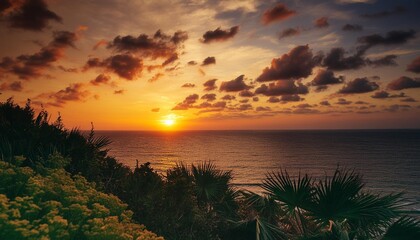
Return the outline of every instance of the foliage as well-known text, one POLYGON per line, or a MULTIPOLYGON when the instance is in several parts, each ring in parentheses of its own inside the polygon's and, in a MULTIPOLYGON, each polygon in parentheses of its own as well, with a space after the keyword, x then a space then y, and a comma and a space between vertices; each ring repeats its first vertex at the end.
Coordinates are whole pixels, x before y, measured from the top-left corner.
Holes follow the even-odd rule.
MULTIPOLYGON (((2 161, 0 162, 0 239, 151 239, 163 239, 148 231, 142 225, 134 224, 131 220, 132 212, 127 210, 127 205, 121 202, 117 197, 99 192, 94 188, 94 184, 89 183, 84 177, 78 176, 71 177, 64 169, 43 169, 41 174, 28 167, 23 167, 2 161)), ((57 160, 60 156, 54 155, 49 160, 57 160)))

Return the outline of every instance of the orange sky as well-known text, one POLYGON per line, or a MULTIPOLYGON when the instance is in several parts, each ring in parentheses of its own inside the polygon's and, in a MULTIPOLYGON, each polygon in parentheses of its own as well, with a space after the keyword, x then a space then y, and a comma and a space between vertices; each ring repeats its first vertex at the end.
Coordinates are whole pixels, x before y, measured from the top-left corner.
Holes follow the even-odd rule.
POLYGON ((14 1, 6 0, 0 7, 0 101, 11 97, 23 105, 29 97, 38 110, 41 105, 56 117, 59 111, 67 128, 78 127, 88 130, 92 121, 96 129, 111 130, 187 130, 210 129, 343 129, 360 128, 420 128, 420 42, 418 25, 420 4, 413 1, 365 1, 340 0, 334 1, 256 1, 171 1, 98 1, 30 0, 14 1))

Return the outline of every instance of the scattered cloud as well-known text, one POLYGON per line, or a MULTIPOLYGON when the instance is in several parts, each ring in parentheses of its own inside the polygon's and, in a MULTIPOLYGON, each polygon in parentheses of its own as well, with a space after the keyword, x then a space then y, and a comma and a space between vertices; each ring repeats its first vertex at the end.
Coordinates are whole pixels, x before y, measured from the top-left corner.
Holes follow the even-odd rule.
POLYGON ((197 94, 191 94, 185 98, 183 102, 177 104, 172 110, 186 110, 192 107, 195 102, 199 99, 199 95, 197 94))
POLYGON ((195 86, 195 84, 190 83, 186 83, 184 84, 180 87, 187 88, 194 88, 195 86))
POLYGON ((418 78, 416 78, 416 79, 404 76, 401 77, 390 82, 387 87, 392 90, 399 90, 411 88, 420 88, 420 79, 418 78))
POLYGON ((395 55, 388 55, 381 58, 375 59, 374 60, 366 59, 366 63, 371 66, 374 67, 392 66, 396 66, 397 64, 395 60, 398 57, 395 55))
POLYGON ((81 102, 86 101, 88 96, 92 93, 85 89, 85 85, 82 83, 74 83, 72 84, 71 84, 65 88, 56 92, 43 93, 37 96, 36 99, 44 99, 46 102, 46 106, 65 107, 63 106, 69 102, 81 102))
POLYGON ((270 82, 268 86, 265 84, 263 84, 255 90, 255 94, 262 94, 266 96, 279 96, 284 95, 303 94, 307 94, 308 92, 308 87, 297 81, 291 80, 279 80, 279 81, 271 83, 270 82))
POLYGON ((312 69, 316 66, 319 61, 316 57, 314 57, 308 45, 303 46, 298 46, 294 48, 288 53, 283 55, 279 58, 271 60, 271 66, 264 69, 260 76, 257 77, 256 81, 261 82, 279 80, 286 80, 303 78, 307 77, 312 74, 312 69))
POLYGON ((92 85, 96 85, 97 87, 97 85, 106 84, 110 83, 111 77, 109 75, 103 74, 99 74, 96 78, 90 81, 90 82, 92 85))
POLYGON ((337 84, 343 83, 344 79, 344 76, 337 76, 339 77, 334 76, 334 72, 330 70, 324 69, 319 69, 316 76, 314 78, 310 83, 311 86, 317 86, 317 90, 319 91, 321 90, 325 90, 326 85, 337 84))
POLYGON ((293 36, 299 35, 301 32, 301 30, 300 29, 296 27, 297 28, 289 28, 285 29, 280 33, 279 38, 280 39, 293 36))
POLYGON ((244 75, 240 75, 235 79, 230 81, 222 82, 220 86, 220 91, 233 92, 238 92, 243 90, 247 90, 252 88, 252 86, 247 85, 244 80, 244 75))
POLYGON ((348 82, 343 88, 339 90, 339 93, 344 94, 357 94, 375 91, 379 88, 379 85, 375 82, 371 82, 365 77, 363 78, 356 78, 352 81, 348 82))
POLYGON ((19 81, 15 81, 11 83, 2 83, 0 86, 0 91, 12 91, 19 92, 23 90, 23 87, 21 82, 19 81))
POLYGON ((201 40, 202 42, 207 44, 208 43, 225 41, 232 38, 237 34, 239 30, 239 26, 236 26, 232 27, 228 30, 222 30, 220 27, 215 30, 211 31, 211 30, 204 33, 201 40))
POLYGON ((92 58, 88 60, 84 68, 84 70, 97 67, 113 72, 122 78, 128 80, 132 80, 136 77, 140 75, 144 67, 142 59, 130 54, 126 53, 124 54, 120 54, 112 56, 101 61, 99 58, 92 58))
POLYGON ((416 58, 407 66, 406 71, 410 71, 416 73, 420 73, 420 56, 419 56, 416 58))
POLYGON ((361 16, 366 18, 375 19, 387 17, 389 16, 402 14, 406 12, 406 10, 404 7, 400 6, 396 6, 394 9, 390 10, 381 11, 373 13, 366 13, 361 15, 361 16))
POLYGON ((322 17, 317 19, 316 19, 314 23, 315 27, 320 28, 324 28, 329 26, 328 19, 327 17, 322 17))
POLYGON ((208 57, 204 59, 201 65, 202 66, 204 66, 212 64, 216 64, 216 58, 214 57, 208 57))
POLYGON ((203 85, 204 87, 204 91, 209 91, 217 89, 217 87, 215 83, 216 83, 217 79, 209 79, 211 80, 207 80, 203 85))
POLYGON ((406 93, 394 94, 389 94, 388 92, 381 90, 383 91, 378 91, 374 93, 375 94, 370 97, 378 99, 395 98, 397 98, 408 97, 404 94, 406 93))
POLYGON ((49 22, 53 21, 61 23, 62 22, 62 18, 52 11, 48 9, 48 7, 44 0, 24 0, 20 1, 4 0, 2 4, 2 8, 0 9, 0 13, 4 12, 5 16, 5 20, 10 28, 16 28, 34 31, 41 31, 48 27, 49 22))
POLYGON ((216 99, 216 94, 212 94, 214 93, 210 94, 205 94, 200 98, 210 102, 213 101, 217 100, 216 99))
POLYGON ((366 65, 365 60, 363 56, 364 55, 364 51, 358 51, 353 55, 349 56, 345 56, 346 52, 343 48, 332 48, 328 54, 323 58, 322 65, 326 67, 330 70, 335 70, 340 71, 345 70, 358 69, 365 66, 366 65))
POLYGON ((280 3, 278 4, 272 8, 267 10, 263 13, 262 19, 262 23, 265 25, 267 25, 272 23, 278 21, 284 20, 296 14, 296 11, 290 10, 283 4, 280 3))
POLYGON ((239 96, 244 97, 253 97, 254 95, 254 93, 248 90, 243 90, 239 92, 239 96))
POLYGON ((360 25, 356 24, 345 24, 342 28, 343 31, 362 31, 363 29, 364 28, 360 25))
POLYGON ((378 34, 374 34, 361 37, 358 40, 359 43, 364 45, 365 48, 368 48, 379 45, 400 45, 405 43, 409 41, 407 40, 414 39, 416 36, 416 31, 412 30, 405 31, 403 30, 396 30, 388 32, 385 36, 382 36, 378 34))

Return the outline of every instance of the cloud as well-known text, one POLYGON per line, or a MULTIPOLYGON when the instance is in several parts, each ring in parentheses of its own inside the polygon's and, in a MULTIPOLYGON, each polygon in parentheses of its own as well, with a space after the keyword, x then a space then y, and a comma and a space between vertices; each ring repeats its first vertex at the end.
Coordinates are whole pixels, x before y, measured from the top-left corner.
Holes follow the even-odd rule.
POLYGON ((318 64, 318 58, 314 57, 311 51, 307 45, 305 46, 298 46, 294 48, 288 53, 283 55, 279 58, 272 60, 270 67, 265 68, 259 77, 257 77, 256 81, 261 82, 277 80, 286 80, 303 78, 307 77, 312 74, 312 69, 318 64))
POLYGON ((189 60, 188 65, 193 66, 199 64, 195 61, 190 61, 189 60))
POLYGON ((113 72, 122 78, 129 80, 132 80, 139 75, 140 75, 144 68, 142 59, 138 58, 133 55, 127 53, 125 54, 120 54, 112 56, 101 61, 99 58, 93 58, 89 59, 85 65, 84 70, 97 67, 104 68, 109 71, 113 72))
POLYGON ((296 12, 292 10, 290 10, 283 4, 280 3, 278 4, 272 8, 267 10, 263 13, 262 19, 262 23, 265 25, 271 24, 272 23, 278 21, 284 20, 296 14, 296 12))
POLYGON ((141 55, 142 57, 147 58, 155 59, 160 58, 166 58, 164 65, 168 64, 178 59, 177 51, 182 47, 182 43, 188 39, 188 34, 184 31, 179 31, 175 32, 172 36, 166 34, 159 30, 152 36, 148 36, 147 34, 140 34, 137 38, 130 35, 123 36, 119 36, 115 37, 112 41, 108 43, 107 48, 116 50, 116 51, 124 53, 127 52, 134 52, 141 55))
POLYGON ((387 10, 374 13, 371 13, 363 14, 360 16, 367 18, 373 19, 382 18, 394 15, 402 14, 402 13, 406 12, 406 9, 404 7, 400 6, 396 6, 395 8, 391 10, 387 10))
POLYGON ((258 106, 256 109, 256 111, 271 111, 271 108, 270 107, 258 106))
POLYGON ((409 98, 402 99, 401 102, 416 102, 418 101, 411 97, 407 97, 409 98))
POLYGON ((416 37, 416 31, 412 30, 405 31, 403 30, 394 30, 396 31, 391 31, 386 34, 386 36, 382 36, 378 34, 369 35, 358 38, 358 42, 362 44, 367 48, 369 48, 378 45, 398 45, 406 43, 407 41, 416 37))
POLYGON ((280 33, 279 38, 280 39, 293 36, 299 35, 301 32, 299 28, 288 28, 284 30, 280 33))
POLYGON ((266 96, 279 96, 284 95, 303 94, 307 94, 308 92, 308 87, 299 82, 298 82, 291 80, 281 80, 273 83, 269 83, 269 85, 263 84, 255 90, 255 94, 262 94, 266 96))
POLYGON ((215 83, 216 83, 217 79, 211 79, 209 80, 208 80, 203 84, 204 88, 205 86, 204 91, 209 91, 217 89, 217 87, 215 83))
POLYGON ((356 94, 370 92, 377 90, 380 86, 375 82, 371 82, 365 77, 363 78, 356 78, 352 81, 348 82, 343 88, 339 90, 339 93, 344 94, 356 94))
POLYGON ((328 19, 327 17, 322 17, 317 19, 316 19, 314 23, 315 27, 320 28, 324 28, 329 26, 328 19))
POLYGON ((162 66, 165 66, 173 63, 177 60, 179 59, 177 52, 176 54, 175 52, 172 56, 165 60, 162 64, 162 66))
POLYGON ((221 98, 222 100, 231 101, 236 99, 236 97, 232 95, 226 95, 221 98))
POLYGON ((39 94, 36 98, 44 99, 47 101, 46 105, 49 106, 62 107, 67 103, 72 101, 73 102, 78 102, 85 101, 90 94, 90 92, 89 91, 85 89, 85 85, 82 83, 75 83, 71 84, 67 87, 63 89, 56 92, 45 93, 39 94))
POLYGON ((241 103, 248 103, 249 101, 249 99, 242 99, 238 101, 241 103))
POLYGON ((364 28, 360 25, 356 24, 345 24, 342 28, 343 31, 362 31, 363 29, 364 28))
POLYGON ((386 55, 386 56, 374 60, 366 59, 366 63, 371 66, 375 67, 390 66, 396 66, 397 64, 395 60, 398 57, 395 55, 386 55))
POLYGON ((396 98, 407 97, 404 93, 396 94, 394 94, 392 95, 385 91, 378 91, 374 93, 375 94, 370 97, 378 99, 392 98, 396 98))
POLYGON ((296 102, 304 100, 304 98, 302 98, 298 95, 294 94, 295 95, 285 95, 281 96, 280 101, 284 103, 289 102, 296 102))
POLYGON ((336 103, 336 104, 341 105, 349 105, 353 102, 351 101, 349 101, 343 98, 339 98, 337 102, 336 103))
POLYGON ((228 30, 222 30, 220 27, 215 30, 211 31, 211 30, 204 33, 201 40, 202 42, 207 44, 208 43, 225 41, 229 39, 234 37, 238 32, 239 30, 239 26, 235 26, 233 27, 232 27, 228 30))
POLYGON ((216 64, 216 60, 215 57, 208 57, 204 59, 201 65, 202 66, 204 66, 212 64, 216 64))
POLYGON ((180 87, 187 88, 194 88, 195 86, 195 84, 190 83, 186 83, 184 84, 180 87))
POLYGON ((213 101, 217 100, 216 99, 216 94, 205 94, 200 98, 210 102, 213 101))
POLYGON ((420 56, 419 56, 416 58, 407 66, 406 71, 410 71, 416 73, 420 73, 420 56))
POLYGON ((154 82, 158 80, 164 76, 166 76, 162 73, 156 73, 153 77, 148 80, 148 82, 154 82))
POLYGON ((172 110, 186 110, 194 106, 192 105, 199 99, 199 95, 197 94, 191 94, 185 98, 183 102, 177 104, 172 110))
POLYGON ((22 83, 19 81, 15 81, 11 83, 2 83, 0 86, 0 91, 10 91, 21 92, 23 90, 22 83))
POLYGON ((159 112, 160 110, 160 108, 154 108, 150 110, 153 112, 159 112))
POLYGON ((410 108, 412 107, 410 105, 402 104, 395 104, 385 108, 384 110, 389 112, 406 111, 410 108))
POLYGON ((342 48, 332 48, 329 53, 325 56, 323 60, 322 65, 326 67, 330 70, 335 70, 340 71, 345 70, 358 69, 365 66, 366 65, 365 60, 363 57, 364 53, 364 51, 357 51, 354 55, 345 57, 346 51, 342 48))
POLYGON ((10 57, 4 57, 0 63, 0 72, 10 73, 15 75, 22 79, 29 80, 27 79, 40 77, 45 69, 51 67, 53 63, 57 61, 64 56, 64 50, 68 47, 74 47, 74 43, 78 38, 76 33, 65 31, 54 31, 53 34, 53 39, 48 45, 43 47, 37 52, 33 54, 29 55, 20 55, 14 59, 10 57))
POLYGON ((258 102, 259 101, 259 97, 255 96, 251 99, 255 102, 258 102))
POLYGON ((252 110, 253 108, 251 104, 242 104, 236 109, 242 111, 252 110))
POLYGON ((115 89, 114 94, 118 95, 116 94, 120 95, 125 93, 125 90, 123 89, 119 89, 121 90, 116 90, 115 89))
POLYGON ((244 97, 253 97, 254 95, 255 94, 248 90, 241 90, 243 91, 239 92, 239 96, 244 97))
POLYGON ((233 92, 237 92, 239 91, 251 89, 252 87, 248 85, 244 82, 244 75, 240 75, 235 79, 230 81, 222 82, 220 86, 220 91, 233 92))
POLYGON ((55 13, 48 9, 48 7, 44 0, 29 0, 17 1, 5 0, 5 2, 1 10, 4 10, 5 14, 5 18, 10 28, 17 28, 34 31, 41 31, 48 27, 49 21, 62 22, 62 18, 55 13))
POLYGON ((273 96, 272 96, 268 98, 267 102, 272 103, 276 103, 280 102, 280 98, 273 96))
POLYGON ((110 76, 109 76, 105 74, 99 74, 96 78, 90 81, 91 84, 94 85, 108 84, 109 83, 111 79, 110 76))
POLYGON ((344 76, 340 76, 336 77, 334 76, 334 72, 330 70, 323 69, 319 69, 316 76, 315 77, 310 83, 311 87, 312 86, 322 87, 317 90, 323 90, 326 85, 337 84, 343 83, 344 79, 344 76))
POLYGON ((393 90, 399 90, 411 88, 420 88, 420 78, 413 79, 413 78, 403 76, 399 78, 392 81, 388 84, 387 88, 393 90))
POLYGON ((331 105, 328 101, 324 100, 325 101, 321 101, 319 104, 323 106, 331 106, 331 105))

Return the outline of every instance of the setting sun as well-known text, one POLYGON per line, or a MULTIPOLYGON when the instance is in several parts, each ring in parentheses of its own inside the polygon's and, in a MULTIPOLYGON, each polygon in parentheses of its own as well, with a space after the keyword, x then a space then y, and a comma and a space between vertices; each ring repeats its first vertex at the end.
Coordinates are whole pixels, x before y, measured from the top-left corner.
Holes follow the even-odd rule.
POLYGON ((164 125, 168 126, 172 126, 175 122, 175 120, 173 119, 166 119, 162 121, 164 125))
POLYGON ((160 122, 161 124, 167 127, 171 127, 175 124, 176 124, 177 117, 178 118, 180 117, 174 114, 170 114, 165 116, 160 120, 160 122))

